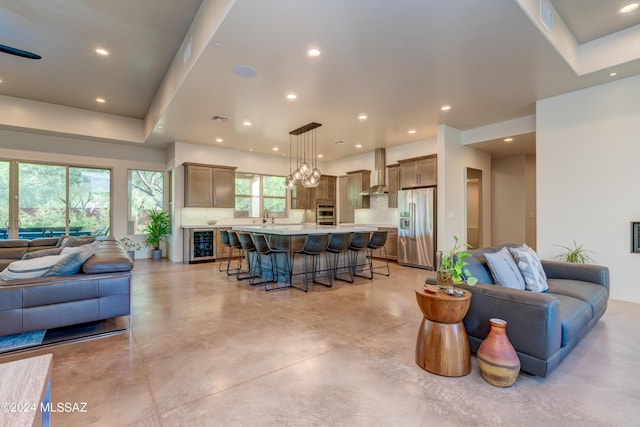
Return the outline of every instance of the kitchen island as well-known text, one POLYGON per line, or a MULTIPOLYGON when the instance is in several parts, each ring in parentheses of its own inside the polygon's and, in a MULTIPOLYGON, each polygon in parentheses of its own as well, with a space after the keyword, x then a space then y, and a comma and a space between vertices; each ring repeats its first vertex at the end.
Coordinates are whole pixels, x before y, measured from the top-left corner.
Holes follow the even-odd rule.
MULTIPOLYGON (((286 250, 289 255, 289 266, 295 251, 303 248, 307 235, 316 234, 350 233, 359 232, 370 232, 377 231, 379 227, 371 226, 357 226, 353 225, 343 226, 339 225, 335 226, 323 226, 312 224, 265 224, 263 225, 234 225, 231 229, 237 232, 246 232, 256 234, 264 234, 269 244, 272 248, 286 250)), ((299 261, 294 264, 294 269, 293 274, 296 275, 303 272, 303 263, 299 261)), ((365 255, 363 251, 357 262, 361 269, 365 262, 365 255)), ((283 277, 285 276, 283 269, 284 265, 280 265, 279 268, 283 277)), ((324 262, 319 269, 326 269, 324 262)), ((263 266, 266 265, 263 259, 263 266)))

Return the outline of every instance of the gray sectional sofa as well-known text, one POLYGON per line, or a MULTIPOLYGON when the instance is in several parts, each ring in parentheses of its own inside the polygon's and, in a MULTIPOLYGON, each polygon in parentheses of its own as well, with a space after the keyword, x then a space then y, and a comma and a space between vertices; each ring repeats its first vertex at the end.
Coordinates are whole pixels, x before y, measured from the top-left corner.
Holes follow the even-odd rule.
POLYGON ((490 331, 489 318, 499 318, 507 321, 507 334, 519 357, 522 371, 543 377, 551 373, 606 312, 609 293, 609 271, 607 267, 592 265, 583 265, 541 260, 549 288, 547 292, 538 293, 499 286, 494 283, 484 255, 488 252, 497 252, 503 246, 473 250, 467 266, 473 276, 480 280, 474 287, 463 284, 457 286, 472 292, 471 306, 464 320, 471 351, 475 353, 490 331))
MULTIPOLYGON (((121 316, 130 315, 132 272, 133 264, 124 249, 116 239, 110 237, 102 239, 97 251, 82 266, 81 271, 77 274, 5 281, 0 283, 0 336, 8 335, 37 330, 54 328, 101 320, 121 316)), ((11 247, 12 241, 16 246, 15 251, 24 251, 26 241, 16 240, 1 241, 5 260, 12 251, 11 247)), ((28 240, 25 247, 30 248, 28 240)), ((46 245, 53 248, 57 245, 46 245)))

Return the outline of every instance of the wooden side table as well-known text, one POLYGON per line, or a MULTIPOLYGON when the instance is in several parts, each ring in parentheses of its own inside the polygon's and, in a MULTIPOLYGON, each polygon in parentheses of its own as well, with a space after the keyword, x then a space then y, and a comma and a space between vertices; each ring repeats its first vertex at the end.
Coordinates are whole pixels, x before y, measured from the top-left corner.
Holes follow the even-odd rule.
POLYGON ((0 426, 23 427, 40 425, 49 427, 50 423, 50 379, 52 363, 52 354, 43 355, 0 364, 0 406, 0 426))
POLYGON ((417 337, 415 354, 417 363, 421 368, 438 375, 454 377, 467 375, 471 372, 470 353, 466 331, 462 322, 470 306, 471 293, 464 290, 464 295, 459 297, 447 295, 443 289, 435 293, 426 292, 422 287, 415 290, 417 301, 424 316, 417 337))

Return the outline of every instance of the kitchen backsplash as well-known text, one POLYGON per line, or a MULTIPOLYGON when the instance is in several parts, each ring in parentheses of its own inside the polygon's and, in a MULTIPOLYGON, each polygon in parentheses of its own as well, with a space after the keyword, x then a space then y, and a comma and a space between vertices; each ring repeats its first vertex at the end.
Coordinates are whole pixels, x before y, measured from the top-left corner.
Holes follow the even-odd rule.
POLYGON ((355 209, 354 214, 354 224, 385 224, 390 225, 397 224, 398 220, 397 216, 398 212, 397 208, 388 208, 388 198, 387 194, 383 194, 379 195, 374 195, 370 196, 370 209, 355 209))
MULTIPOLYGON (((208 221, 215 220, 220 224, 251 224, 261 222, 263 218, 234 218, 234 209, 228 208, 182 208, 180 225, 206 225, 208 221)), ((298 209, 293 209, 289 211, 289 218, 275 218, 275 223, 303 223, 305 211, 298 209)))

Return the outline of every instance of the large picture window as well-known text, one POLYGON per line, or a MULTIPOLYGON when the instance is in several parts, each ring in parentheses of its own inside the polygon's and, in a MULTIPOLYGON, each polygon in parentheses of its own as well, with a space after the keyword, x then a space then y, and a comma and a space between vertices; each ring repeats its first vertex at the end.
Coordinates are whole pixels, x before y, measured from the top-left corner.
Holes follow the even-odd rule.
POLYGON ((286 178, 279 176, 261 175, 257 174, 237 172, 235 179, 235 217, 261 218, 267 212, 270 217, 286 217, 286 207, 287 191, 285 183, 286 178))
POLYGON ((133 170, 128 170, 128 180, 129 198, 128 217, 127 234, 140 234, 146 221, 146 211, 152 209, 164 209, 164 173, 159 171, 133 170))
POLYGON ((111 169, 81 167, 53 164, 6 161, 0 163, 0 182, 0 198, 6 201, 0 211, 0 239, 13 238, 30 239, 46 237, 55 237, 66 234, 74 236, 91 235, 109 235, 111 220, 111 169))

